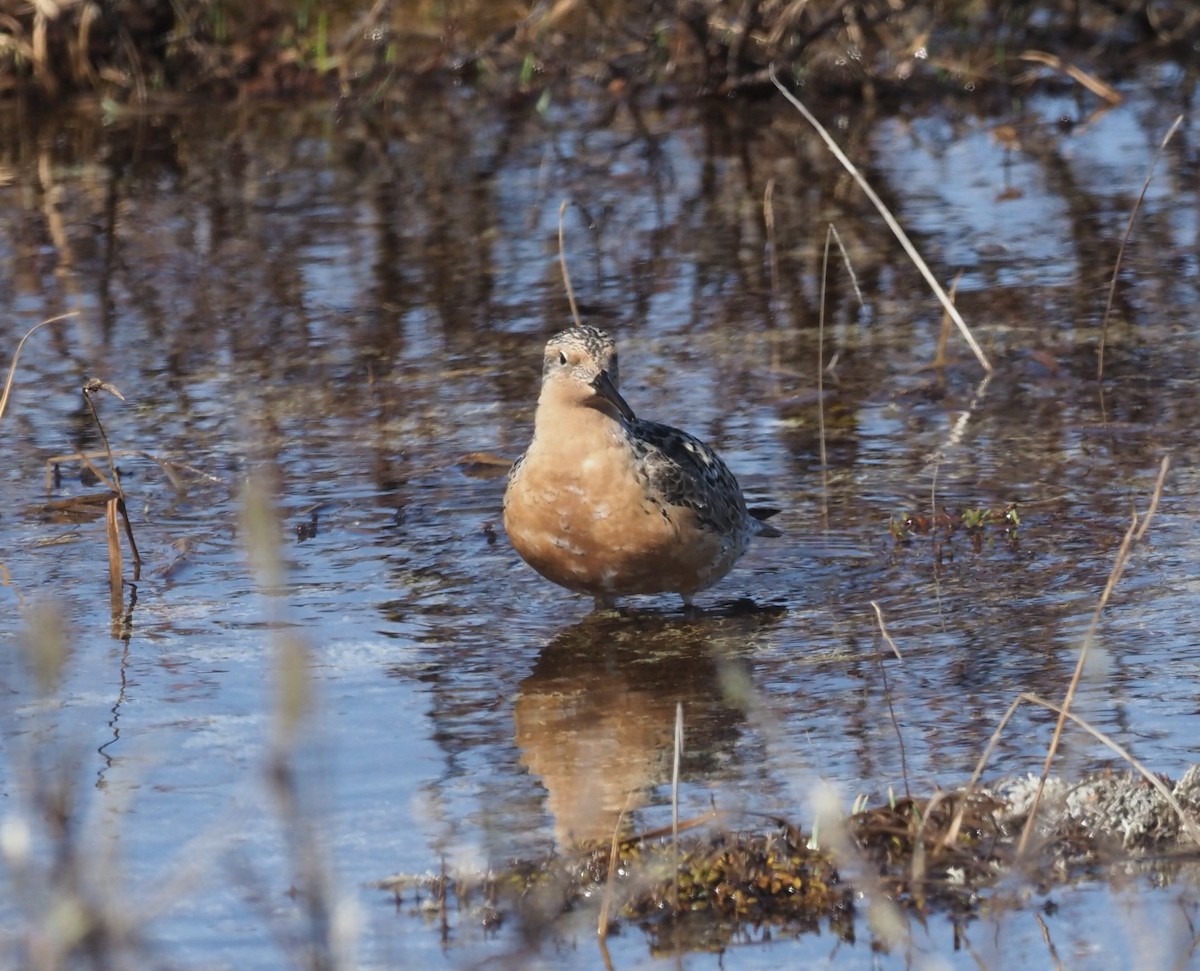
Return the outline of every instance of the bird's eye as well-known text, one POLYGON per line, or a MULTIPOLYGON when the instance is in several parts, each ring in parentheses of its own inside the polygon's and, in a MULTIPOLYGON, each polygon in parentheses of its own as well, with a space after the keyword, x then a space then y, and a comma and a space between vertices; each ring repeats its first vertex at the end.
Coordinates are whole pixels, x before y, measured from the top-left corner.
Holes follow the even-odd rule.
POLYGON ((568 363, 565 353, 560 351, 559 356, 559 365, 565 365, 568 363))

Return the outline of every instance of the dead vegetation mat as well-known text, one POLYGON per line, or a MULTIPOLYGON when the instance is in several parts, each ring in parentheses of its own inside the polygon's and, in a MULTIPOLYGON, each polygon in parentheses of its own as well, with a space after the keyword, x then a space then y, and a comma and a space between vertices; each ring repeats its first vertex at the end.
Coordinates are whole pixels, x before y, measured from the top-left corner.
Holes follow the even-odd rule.
MULTIPOLYGON (((1052 778, 1044 791, 1034 848, 1018 861, 1015 848, 1038 781, 1032 777, 1010 779, 971 793, 943 792, 926 799, 904 798, 855 813, 836 826, 808 835, 784 819, 762 815, 751 828, 729 828, 729 819, 716 812, 683 825, 677 839, 664 830, 623 837, 613 845, 593 845, 522 862, 482 875, 393 876, 375 885, 447 924, 452 913, 492 928, 514 915, 525 926, 546 926, 563 914, 587 907, 606 914, 611 931, 625 921, 674 946, 715 947, 748 924, 793 933, 826 928, 847 939, 853 939, 857 899, 884 899, 917 913, 941 912, 955 920, 967 919, 989 905, 990 893, 1006 873, 1025 877, 1018 885, 1042 893, 1082 879, 1150 879, 1159 886, 1200 865, 1200 852, 1163 796, 1136 774, 1103 773, 1070 785, 1052 778)), ((1195 819, 1200 819, 1200 766, 1193 766, 1173 787, 1174 798, 1195 819)))

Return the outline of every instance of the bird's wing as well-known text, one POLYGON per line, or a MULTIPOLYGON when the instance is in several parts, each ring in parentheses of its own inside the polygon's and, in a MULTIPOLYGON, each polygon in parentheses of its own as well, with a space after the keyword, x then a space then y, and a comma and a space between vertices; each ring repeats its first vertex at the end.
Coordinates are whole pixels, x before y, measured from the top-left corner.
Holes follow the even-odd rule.
POLYGON ((734 475, 710 447, 690 434, 669 426, 644 420, 628 422, 628 433, 637 459, 638 473, 645 479, 648 493, 661 499, 664 504, 691 510, 702 527, 724 533, 736 531, 745 522, 746 506, 739 485, 734 475))

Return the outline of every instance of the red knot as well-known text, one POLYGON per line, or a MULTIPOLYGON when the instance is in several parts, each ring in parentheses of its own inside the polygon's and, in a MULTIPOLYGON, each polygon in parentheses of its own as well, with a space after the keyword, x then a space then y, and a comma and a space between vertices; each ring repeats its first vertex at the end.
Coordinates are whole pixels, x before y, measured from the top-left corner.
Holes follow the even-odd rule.
POLYGON ((546 344, 541 388, 531 443, 510 471, 504 501, 504 526, 516 551, 543 577, 570 590, 594 596, 597 607, 611 605, 614 596, 676 592, 691 606, 695 594, 722 579, 747 549, 753 536, 780 536, 779 531, 763 521, 776 510, 748 508, 736 478, 710 447, 687 432, 637 417, 619 392, 618 351, 608 334, 592 326, 579 326, 558 333, 546 344))

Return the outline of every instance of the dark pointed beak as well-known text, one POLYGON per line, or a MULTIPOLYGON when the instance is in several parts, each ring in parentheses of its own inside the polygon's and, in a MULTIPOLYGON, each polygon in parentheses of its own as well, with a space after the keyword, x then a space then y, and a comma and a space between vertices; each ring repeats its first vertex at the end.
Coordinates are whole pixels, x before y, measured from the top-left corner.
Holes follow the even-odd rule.
POLYGON ((616 388, 606 370, 601 370, 597 376, 592 380, 591 385, 596 392, 616 409, 621 416, 630 421, 635 420, 635 414, 616 388))

